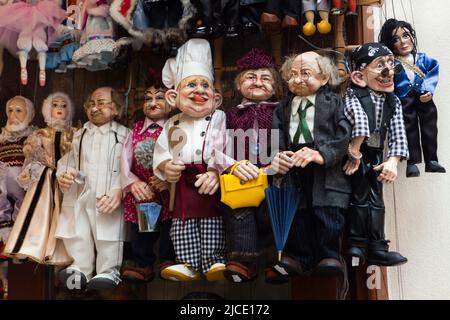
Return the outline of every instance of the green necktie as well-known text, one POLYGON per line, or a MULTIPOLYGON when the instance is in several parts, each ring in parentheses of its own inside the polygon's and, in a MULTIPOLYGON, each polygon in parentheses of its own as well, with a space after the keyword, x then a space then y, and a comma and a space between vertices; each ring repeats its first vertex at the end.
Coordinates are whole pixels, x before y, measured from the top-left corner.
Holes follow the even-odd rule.
POLYGON ((301 105, 300 106, 298 110, 299 118, 299 124, 296 132, 294 136, 293 143, 298 145, 300 137, 302 134, 306 143, 310 143, 314 141, 313 140, 312 135, 307 123, 306 118, 307 109, 313 105, 308 99, 306 105, 302 110, 301 105))

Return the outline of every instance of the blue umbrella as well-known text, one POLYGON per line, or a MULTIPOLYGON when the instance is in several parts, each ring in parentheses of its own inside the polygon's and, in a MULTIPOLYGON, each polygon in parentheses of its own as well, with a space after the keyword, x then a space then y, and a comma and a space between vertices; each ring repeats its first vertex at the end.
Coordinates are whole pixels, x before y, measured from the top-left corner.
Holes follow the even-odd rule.
POLYGON ((278 251, 278 259, 281 260, 281 254, 289 234, 289 231, 296 211, 299 204, 300 197, 297 188, 290 186, 283 186, 279 187, 272 185, 265 189, 266 199, 268 205, 270 218, 272 226, 276 247, 278 251))

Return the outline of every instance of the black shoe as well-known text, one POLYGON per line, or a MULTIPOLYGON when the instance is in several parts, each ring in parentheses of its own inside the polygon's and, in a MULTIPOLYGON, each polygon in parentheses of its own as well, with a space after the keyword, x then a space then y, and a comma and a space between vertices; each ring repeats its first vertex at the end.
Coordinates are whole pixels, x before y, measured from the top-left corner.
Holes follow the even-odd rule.
POLYGON ((425 163, 425 172, 429 172, 444 173, 446 172, 446 169, 440 165, 437 161, 429 161, 425 163))
POLYGON ((239 36, 241 32, 239 26, 229 26, 226 31, 225 36, 227 38, 234 38, 239 36))
POLYGON ((69 290, 84 290, 86 287, 87 282, 87 278, 85 274, 77 267, 73 266, 69 266, 69 267, 64 269, 59 272, 59 279, 63 287, 69 290))
POLYGON ((420 172, 418 168, 415 164, 410 164, 412 165, 407 165, 406 172, 406 177, 418 177, 420 176, 420 172))
POLYGON ((366 251, 364 248, 360 247, 349 247, 349 248, 347 251, 348 256, 352 259, 355 258, 359 258, 359 265, 363 265, 365 263, 365 259, 366 251))
POLYGON ((199 26, 190 31, 190 33, 191 37, 198 38, 205 38, 210 36, 213 32, 213 28, 209 26, 199 26))
POLYGON ((370 265, 389 266, 396 266, 401 265, 407 262, 408 261, 406 257, 404 257, 399 253, 394 251, 376 250, 377 251, 373 251, 369 252, 368 259, 368 264, 370 265))
POLYGON ((327 276, 343 276, 344 274, 344 268, 341 262, 338 260, 334 258, 326 258, 321 260, 314 271, 314 274, 322 276, 322 275, 327 276))

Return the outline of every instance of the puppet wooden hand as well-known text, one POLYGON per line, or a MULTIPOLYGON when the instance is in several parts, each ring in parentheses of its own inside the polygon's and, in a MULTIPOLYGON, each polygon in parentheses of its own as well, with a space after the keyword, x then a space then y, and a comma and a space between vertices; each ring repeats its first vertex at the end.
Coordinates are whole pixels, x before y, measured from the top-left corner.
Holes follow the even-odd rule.
POLYGON ((292 162, 294 166, 303 168, 307 166, 309 163, 313 162, 322 165, 324 164, 324 160, 322 156, 318 151, 311 149, 307 147, 303 147, 303 148, 297 151, 292 157, 292 162))
POLYGON ((294 152, 290 151, 284 151, 277 153, 277 154, 272 161, 271 167, 276 173, 284 175, 285 174, 293 167, 293 163, 291 158, 294 154, 294 152))
POLYGON ((103 196, 99 199, 97 199, 97 208, 100 213, 109 214, 111 213, 118 208, 121 202, 122 194, 122 193, 121 189, 114 189, 109 192, 105 195, 103 196))
POLYGON ((161 180, 156 176, 152 176, 150 179, 149 185, 154 192, 161 192, 165 190, 168 190, 169 186, 169 183, 166 181, 161 180))
POLYGON ((360 151, 359 152, 359 147, 356 148, 357 149, 355 152, 355 147, 354 149, 352 145, 353 144, 349 144, 348 150, 347 155, 348 153, 348 159, 343 167, 344 173, 347 175, 351 175, 355 173, 358 169, 361 162, 362 155, 360 151))
POLYGON ((212 195, 218 190, 219 186, 219 176, 217 172, 215 171, 206 171, 208 172, 201 174, 199 174, 195 177, 198 179, 195 183, 195 187, 199 188, 198 193, 201 194, 207 194, 212 195))
POLYGON ((66 193, 70 188, 74 182, 74 178, 79 175, 78 171, 72 168, 68 168, 66 172, 62 173, 57 179, 60 189, 62 193, 66 193))
POLYGON ((427 93, 420 96, 420 100, 422 103, 426 103, 430 101, 431 99, 432 101, 433 96, 431 92, 427 92, 427 93))
POLYGON ((241 181, 246 182, 255 179, 257 179, 259 175, 259 171, 258 167, 257 167, 250 162, 246 161, 241 163, 234 169, 233 174, 234 175, 240 179, 241 181))
POLYGON ((164 172, 166 176, 169 183, 174 183, 178 182, 178 181, 181 176, 182 171, 186 169, 185 168, 184 164, 179 164, 175 163, 170 160, 165 163, 164 168, 164 172))
POLYGON ((379 165, 375 167, 374 168, 375 171, 380 171, 380 173, 377 179, 381 182, 384 183, 393 183, 397 176, 397 165, 399 161, 399 157, 390 157, 388 160, 379 165))
POLYGON ((138 201, 142 201, 150 199, 153 197, 153 193, 148 184, 143 181, 140 180, 135 182, 131 185, 131 192, 136 200, 138 201))

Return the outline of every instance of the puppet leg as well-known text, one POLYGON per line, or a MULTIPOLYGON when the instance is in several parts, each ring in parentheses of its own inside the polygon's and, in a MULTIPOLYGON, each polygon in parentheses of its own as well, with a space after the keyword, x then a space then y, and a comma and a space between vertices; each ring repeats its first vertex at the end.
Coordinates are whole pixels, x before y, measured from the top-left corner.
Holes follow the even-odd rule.
POLYGON ((414 92, 410 92, 407 96, 402 99, 403 111, 403 115, 407 137, 408 143, 409 154, 409 158, 407 162, 406 177, 415 177, 420 176, 420 172, 416 164, 421 163, 422 161, 422 154, 420 144, 419 125, 416 105, 418 104, 418 97, 414 92))
POLYGON ((137 263, 135 267, 130 267, 125 269, 122 276, 123 279, 132 282, 149 282, 154 278, 153 265, 156 260, 156 256, 153 250, 154 245, 158 238, 158 232, 140 232, 137 224, 133 222, 130 226, 131 240, 131 247, 133 256, 133 260, 137 263))
POLYGON ((225 241, 225 231, 223 219, 222 217, 215 217, 213 218, 206 218, 200 219, 201 249, 202 271, 205 275, 208 281, 224 280, 226 246, 225 241))
POLYGON ((38 53, 39 71, 39 82, 40 86, 45 86, 46 78, 45 70, 46 56, 46 52, 48 51, 46 31, 42 28, 38 28, 34 30, 33 35, 33 46, 38 53))
POLYGON ((159 272, 161 277, 161 272, 168 267, 174 265, 175 258, 175 254, 174 247, 172 241, 170 237, 170 229, 173 220, 169 219, 160 223, 160 233, 159 252, 160 268, 159 272))
POLYGON ((417 108, 417 112, 419 119, 420 125, 421 143, 425 164, 425 172, 435 172, 444 173, 446 172, 445 168, 441 166, 438 162, 437 151, 437 135, 438 131, 437 126, 437 110, 436 106, 432 100, 426 103, 418 103, 417 108))
POLYGON ((123 242, 119 240, 115 241, 104 241, 95 239, 95 247, 97 255, 96 260, 96 271, 97 275, 90 280, 88 284, 88 290, 113 289, 121 282, 119 269, 122 263, 123 253, 123 242))
POLYGON ((315 207, 314 210, 316 236, 317 252, 317 258, 319 262, 317 268, 321 273, 343 275, 344 271, 342 263, 340 262, 341 258, 340 251, 341 253, 341 243, 344 224, 344 217, 340 208, 332 207, 315 207))
POLYGON ((348 4, 347 15, 354 15, 352 16, 358 15, 356 11, 357 9, 357 5, 356 0, 348 0, 348 4))
POLYGON ((317 3, 317 9, 322 20, 323 21, 319 22, 317 26, 319 33, 324 34, 328 34, 331 30, 331 25, 329 22, 329 10, 330 12, 329 0, 318 0, 317 3))
POLYGON ((198 271, 201 267, 200 254, 201 254, 200 225, 198 219, 188 219, 184 221, 181 219, 173 219, 170 234, 175 250, 177 264, 164 269, 161 273, 161 277, 168 280, 181 281, 190 281, 197 280, 200 275, 198 271))
POLYGON ((307 21, 303 27, 303 32, 306 36, 310 36, 314 34, 316 31, 316 27, 314 24, 316 5, 315 0, 302 0, 302 13, 304 14, 307 21))
POLYGON ((19 58, 21 70, 20 73, 20 78, 22 85, 26 85, 28 83, 27 62, 28 58, 28 54, 32 47, 32 36, 33 30, 29 29, 30 28, 25 28, 19 35, 17 42, 17 46, 19 50, 17 53, 19 58))

